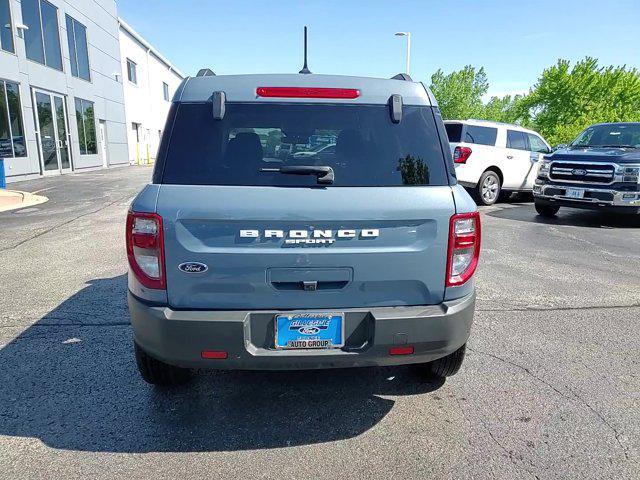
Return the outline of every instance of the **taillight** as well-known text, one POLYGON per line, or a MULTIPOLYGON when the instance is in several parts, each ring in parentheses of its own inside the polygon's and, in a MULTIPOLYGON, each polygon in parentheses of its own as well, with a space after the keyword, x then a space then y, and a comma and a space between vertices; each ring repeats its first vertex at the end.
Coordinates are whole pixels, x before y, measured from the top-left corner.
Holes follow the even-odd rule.
POLYGON ((284 98, 311 98, 334 99, 357 99, 360 95, 360 90, 348 88, 328 88, 306 87, 258 87, 256 92, 259 97, 284 98))
POLYGON ((481 228, 479 212, 452 215, 450 222, 450 228, 448 250, 446 285, 447 287, 463 285, 474 273, 478 263, 480 251, 481 237, 481 228))
POLYGON ((457 146, 454 151, 454 163, 458 164, 462 164, 466 163, 466 162, 472 153, 472 152, 471 148, 467 147, 463 147, 457 146))
POLYGON ((127 251, 129 264, 137 280, 147 288, 158 289, 166 289, 166 284, 164 258, 163 232, 162 217, 154 213, 143 213, 129 212, 127 217, 126 234, 127 251))

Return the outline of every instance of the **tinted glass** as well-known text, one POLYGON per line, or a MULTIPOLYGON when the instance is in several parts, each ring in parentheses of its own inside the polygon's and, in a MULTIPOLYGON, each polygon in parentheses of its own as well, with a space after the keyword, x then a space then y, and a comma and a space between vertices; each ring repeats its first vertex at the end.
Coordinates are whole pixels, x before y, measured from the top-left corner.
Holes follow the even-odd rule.
POLYGON ((54 105, 56 120, 58 140, 59 140, 59 144, 60 164, 62 169, 68 169, 70 166, 69 154, 67 144, 66 117, 65 118, 64 103, 62 97, 54 96, 54 105))
POLYGON ((549 149, 542 139, 534 134, 528 133, 527 135, 529 140, 530 150, 533 152, 544 153, 548 153, 549 149))
POLYGON ((97 154, 96 129, 95 125, 94 104, 86 100, 76 98, 75 101, 76 117, 78 129, 78 134, 81 154, 97 154))
POLYGON ((624 146, 636 148, 640 148, 640 123, 628 123, 626 124, 612 124, 598 125, 590 127, 580 134, 577 138, 571 145, 574 146, 589 146, 593 147, 604 146, 624 146))
POLYGON ((39 124, 40 139, 42 151, 44 169, 50 171, 59 169, 58 161, 54 120, 50 95, 38 92, 36 94, 36 105, 39 124))
POLYGON ((7 110, 4 83, 0 81, 0 157, 13 157, 13 153, 9 123, 8 111, 7 110))
POLYGON ((44 64, 45 60, 44 51, 42 41, 42 34, 39 10, 39 0, 21 0, 22 19, 23 23, 29 28, 24 31, 24 36, 26 52, 28 58, 37 62, 44 64))
POLYGON ((9 119, 13 139, 14 157, 23 157, 27 155, 26 144, 22 115, 19 88, 17 84, 6 82, 7 99, 9 108, 9 119))
POLYGON ((524 132, 519 131, 507 130, 507 147, 509 148, 523 150, 528 150, 527 138, 524 132))
POLYGON ((69 53, 71 68, 71 72, 73 76, 78 77, 78 67, 76 45, 75 41, 74 26, 74 22, 72 18, 67 15, 66 18, 66 24, 67 34, 69 53))
POLYGON ((445 127, 449 141, 452 142, 461 142, 462 130, 462 124, 458 123, 445 123, 445 127))
POLYGON ((96 129, 94 111, 94 103, 83 100, 82 102, 83 104, 84 124, 86 143, 86 154, 97 154, 96 129))
POLYGON ((74 27, 76 51, 78 71, 78 76, 86 80, 90 81, 90 73, 88 53, 86 30, 85 26, 74 20, 74 27))
POLYGON ((163 183, 188 184, 284 186, 311 186, 317 184, 315 176, 283 174, 261 170, 290 166, 331 166, 335 173, 334 186, 448 185, 444 159, 431 107, 404 106, 402 121, 398 124, 391 123, 388 106, 324 105, 237 103, 227 103, 224 120, 213 120, 210 103, 202 104, 183 104, 178 107, 165 162, 163 183))
POLYGON ((45 53, 46 65, 59 70, 62 70, 62 64, 61 53, 58 29, 57 8, 45 1, 41 1, 41 8, 45 53))
POLYGON ((465 131, 464 142, 477 144, 494 146, 496 141, 497 133, 497 128, 479 126, 473 125, 465 125, 465 131))
POLYGON ((82 101, 76 97, 75 102, 76 119, 78 132, 79 145, 81 156, 87 153, 86 143, 86 139, 84 125, 84 119, 82 101))
POLYGON ((12 28, 11 17, 10 13, 9 0, 0 0, 0 49, 14 53, 14 48, 12 28))
POLYGON ((129 81, 130 81, 135 84, 137 81, 136 68, 136 64, 132 61, 128 59, 127 60, 127 72, 129 81))

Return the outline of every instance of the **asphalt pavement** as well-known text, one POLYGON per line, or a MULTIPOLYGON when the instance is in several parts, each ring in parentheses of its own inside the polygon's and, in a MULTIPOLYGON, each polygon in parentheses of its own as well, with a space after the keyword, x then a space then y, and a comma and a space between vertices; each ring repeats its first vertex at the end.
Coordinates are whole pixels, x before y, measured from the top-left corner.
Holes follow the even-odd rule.
POLYGON ((140 380, 133 357, 126 293, 125 214, 132 197, 151 176, 149 167, 129 167, 11 184, 19 190, 40 191, 51 200, 45 204, 0 214, 0 479, 259 478, 552 478, 635 479, 640 477, 640 330, 640 219, 563 209, 557 219, 541 220, 530 203, 513 201, 482 209, 483 251, 477 279, 478 305, 466 360, 460 373, 444 382, 434 382, 410 367, 302 372, 205 372, 192 383, 171 391, 153 388, 140 380))

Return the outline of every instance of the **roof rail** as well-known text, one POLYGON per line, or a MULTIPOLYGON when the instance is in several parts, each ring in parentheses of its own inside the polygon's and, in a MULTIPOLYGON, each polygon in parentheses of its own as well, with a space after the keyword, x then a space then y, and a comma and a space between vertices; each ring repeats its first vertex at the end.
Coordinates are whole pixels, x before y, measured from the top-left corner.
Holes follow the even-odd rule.
POLYGON ((512 126, 516 126, 520 127, 521 126, 517 124, 504 122, 491 120, 484 119, 468 118, 467 121, 482 122, 497 124, 502 125, 512 126))
POLYGON ((204 69, 201 69, 197 72, 196 77, 211 76, 215 76, 215 74, 211 69, 207 68, 202 68, 204 69))
POLYGON ((393 79, 407 81, 413 82, 413 81, 409 74, 404 73, 400 73, 390 78, 393 79))

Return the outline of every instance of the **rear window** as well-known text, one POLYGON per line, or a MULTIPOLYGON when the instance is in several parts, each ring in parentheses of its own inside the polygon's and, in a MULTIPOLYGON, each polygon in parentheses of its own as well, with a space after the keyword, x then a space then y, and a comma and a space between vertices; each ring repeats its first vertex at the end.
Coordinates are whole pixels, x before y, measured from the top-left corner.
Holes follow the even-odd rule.
POLYGON ((269 186, 313 186, 318 184, 314 175, 295 175, 261 171, 286 166, 330 166, 334 171, 335 178, 333 186, 369 186, 448 185, 445 163, 431 107, 404 106, 402 121, 396 125, 391 121, 388 107, 384 105, 279 104, 269 103, 227 103, 224 120, 214 120, 210 103, 179 104, 165 156, 162 183, 177 184, 269 186))
POLYGON ((461 142, 462 132, 462 124, 458 123, 446 123, 445 126, 449 142, 461 142))
POLYGON ((511 130, 507 130, 507 148, 517 149, 522 150, 528 150, 527 138, 524 132, 511 130))
POLYGON ((496 142, 497 134, 497 128, 472 125, 466 125, 465 131, 464 142, 469 143, 484 145, 494 146, 496 142))

